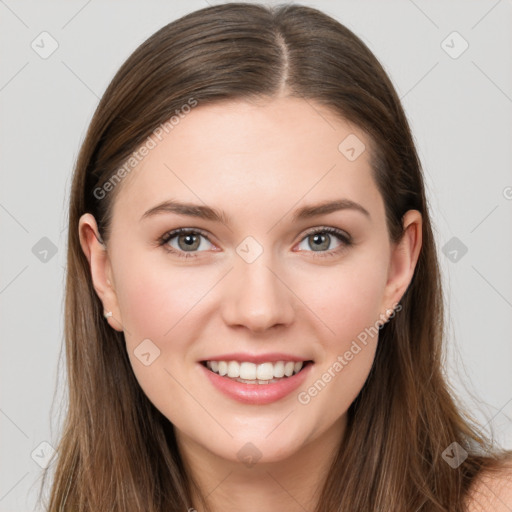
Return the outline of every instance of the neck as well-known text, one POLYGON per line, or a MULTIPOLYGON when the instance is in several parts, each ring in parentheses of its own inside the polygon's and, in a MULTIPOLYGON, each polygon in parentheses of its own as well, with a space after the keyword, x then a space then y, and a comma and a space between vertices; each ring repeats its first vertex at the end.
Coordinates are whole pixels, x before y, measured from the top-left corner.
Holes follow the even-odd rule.
MULTIPOLYGON (((258 512, 262 510, 285 510, 289 512, 301 512, 315 510, 333 458, 337 451, 346 427, 346 415, 340 418, 330 429, 306 443, 292 455, 285 459, 272 462, 258 462, 251 466, 239 461, 227 460, 211 452, 203 446, 199 445, 179 431, 175 430, 180 452, 188 472, 197 484, 208 506, 208 512, 258 512)), ((207 512, 202 506, 197 491, 192 490, 193 506, 189 511, 207 512)))

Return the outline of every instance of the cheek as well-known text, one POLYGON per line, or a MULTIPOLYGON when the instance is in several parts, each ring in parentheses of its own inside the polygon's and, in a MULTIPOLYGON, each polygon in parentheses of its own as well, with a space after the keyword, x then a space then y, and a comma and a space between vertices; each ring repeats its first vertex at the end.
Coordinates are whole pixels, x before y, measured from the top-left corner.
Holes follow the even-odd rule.
POLYGON ((378 323, 380 311, 380 303, 384 289, 385 279, 383 272, 374 265, 349 269, 348 265, 335 270, 331 269, 315 280, 316 285, 310 293, 308 305, 321 320, 323 336, 319 336, 318 365, 314 378, 298 392, 297 399, 306 414, 310 414, 318 432, 335 422, 346 412, 361 390, 367 379, 374 360, 379 334, 378 323))
POLYGON ((297 397, 300 404, 309 412, 318 411, 318 428, 336 421, 346 411, 357 396, 366 381, 374 359, 379 334, 378 323, 382 297, 385 289, 387 264, 385 260, 379 262, 377 257, 369 253, 360 257, 345 261, 337 267, 325 268, 323 272, 316 274, 315 286, 310 288, 308 305, 320 318, 327 334, 319 339, 322 344, 317 374, 307 387, 302 389, 297 397))
POLYGON ((180 414, 190 406, 190 399, 179 384, 182 380, 180 372, 190 346, 190 340, 194 327, 190 321, 194 313, 194 307, 200 305, 200 300, 211 287, 215 276, 202 274, 197 268, 187 269, 160 262, 151 264, 141 264, 144 258, 133 255, 122 260, 116 267, 115 279, 120 311, 123 322, 126 347, 135 376, 142 389, 151 402, 171 420, 180 420, 180 414), (145 365, 142 358, 145 353, 150 353, 145 365))
POLYGON ((350 340, 366 328, 374 325, 379 318, 383 294, 385 289, 386 275, 384 266, 378 266, 370 260, 363 264, 364 260, 359 259, 352 264, 341 264, 336 267, 324 268, 316 272, 313 281, 310 275, 298 296, 306 298, 305 303, 316 315, 326 328, 326 339, 341 348, 350 340))
POLYGON ((180 323, 201 299, 210 287, 211 275, 197 275, 202 273, 196 268, 187 269, 162 262, 143 263, 143 258, 124 259, 116 274, 116 286, 119 305, 123 323, 127 328, 125 334, 135 342, 140 338, 152 338, 159 340, 172 336, 171 332, 180 330, 180 323))

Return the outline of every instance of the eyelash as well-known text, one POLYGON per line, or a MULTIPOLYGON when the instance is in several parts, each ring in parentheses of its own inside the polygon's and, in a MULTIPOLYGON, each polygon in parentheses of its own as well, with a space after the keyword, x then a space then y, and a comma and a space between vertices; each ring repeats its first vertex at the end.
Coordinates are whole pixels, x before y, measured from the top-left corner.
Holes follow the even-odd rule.
MULTIPOLYGON (((328 227, 322 227, 320 228, 315 228, 305 233, 304 237, 300 241, 300 242, 309 236, 320 233, 328 233, 334 235, 343 245, 336 249, 325 251, 305 251, 308 252, 314 252, 316 257, 321 257, 336 256, 343 250, 353 245, 353 243, 350 237, 344 234, 344 232, 336 228, 328 227)), ((166 233, 157 240, 158 246, 162 246, 166 251, 175 254, 179 257, 186 258, 197 257, 197 253, 184 251, 178 251, 166 244, 173 238, 179 235, 190 234, 198 234, 202 236, 211 243, 206 233, 199 229, 183 228, 179 228, 166 233)))

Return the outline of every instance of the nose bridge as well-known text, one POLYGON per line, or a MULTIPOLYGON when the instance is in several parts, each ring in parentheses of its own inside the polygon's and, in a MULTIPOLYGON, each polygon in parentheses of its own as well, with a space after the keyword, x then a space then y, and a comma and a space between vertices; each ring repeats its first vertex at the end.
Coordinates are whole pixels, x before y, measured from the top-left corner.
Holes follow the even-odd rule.
POLYGON ((281 280, 279 271, 276 266, 271 249, 265 251, 263 246, 252 237, 247 237, 236 249, 234 267, 229 279, 225 284, 226 290, 223 300, 222 310, 225 322, 231 325, 244 325, 255 332, 267 329, 277 324, 287 324, 293 319, 292 295, 281 280))

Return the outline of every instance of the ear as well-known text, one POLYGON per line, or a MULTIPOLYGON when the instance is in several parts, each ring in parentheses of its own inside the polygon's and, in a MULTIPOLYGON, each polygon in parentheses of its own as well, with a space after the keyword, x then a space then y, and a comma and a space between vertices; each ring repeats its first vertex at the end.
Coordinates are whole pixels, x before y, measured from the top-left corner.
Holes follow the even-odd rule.
POLYGON ((97 224, 93 215, 87 213, 82 215, 79 221, 79 236, 82 249, 89 263, 92 281, 95 290, 103 305, 104 311, 113 313, 107 319, 111 327, 119 331, 123 331, 123 327, 118 303, 110 260, 107 249, 99 234, 97 224))
POLYGON ((422 216, 420 212, 416 210, 408 210, 402 219, 404 232, 400 241, 392 246, 392 250, 388 273, 388 279, 386 286, 382 308, 389 311, 398 304, 405 293, 412 279, 419 256, 422 243, 422 216))

